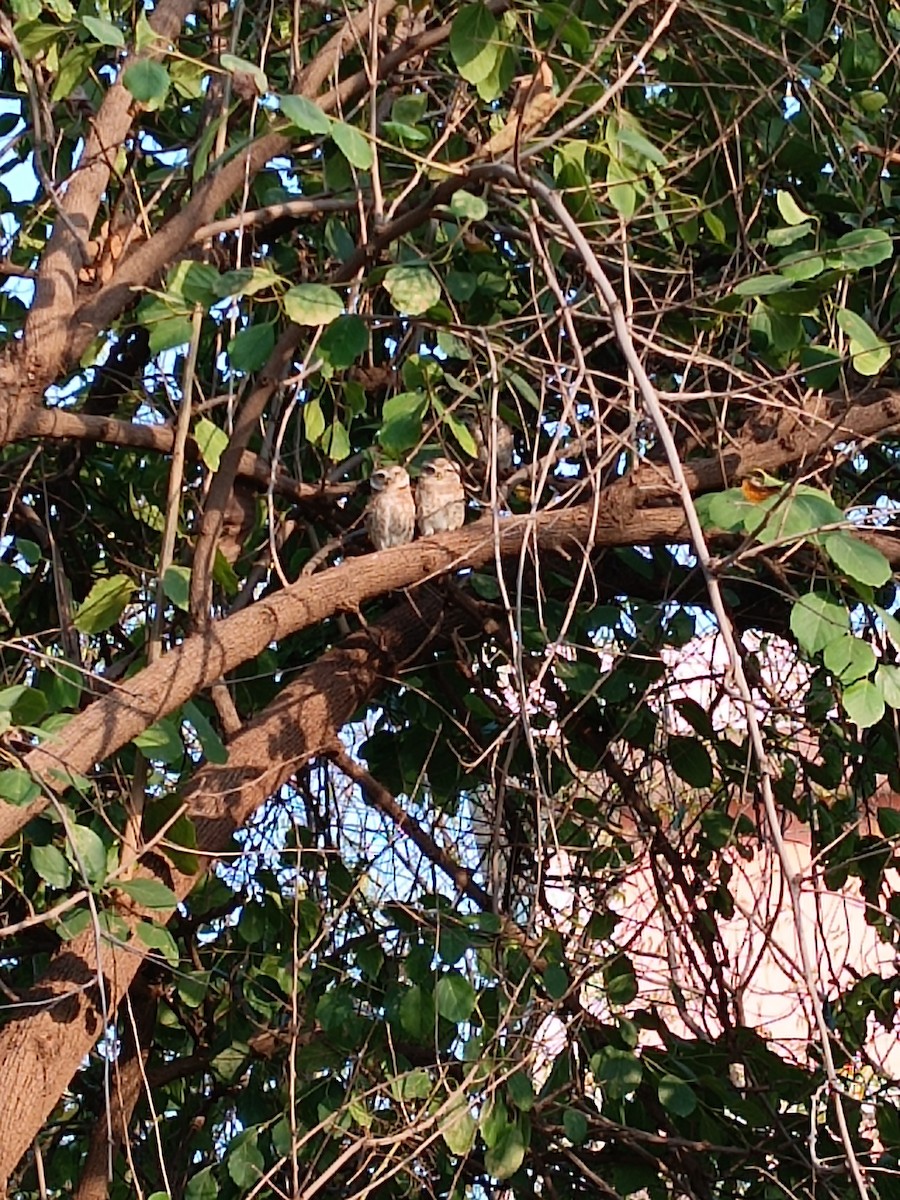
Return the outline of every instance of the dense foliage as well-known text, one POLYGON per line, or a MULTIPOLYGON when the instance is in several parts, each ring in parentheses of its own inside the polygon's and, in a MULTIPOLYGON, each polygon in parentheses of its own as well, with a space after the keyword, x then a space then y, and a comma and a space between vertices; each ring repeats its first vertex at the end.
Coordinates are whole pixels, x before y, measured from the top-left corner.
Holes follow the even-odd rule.
POLYGON ((591 1196, 900 1196, 898 1090, 870 1037, 895 1027, 900 906, 896 872, 900 623, 896 616, 899 393, 892 352, 899 315, 892 250, 900 213, 900 10, 890 3, 499 0, 245 5, 242 1, 11 0, 0 9, 0 498, 0 737, 0 1172, 13 1196, 591 1196), (373 470, 400 462, 414 479, 436 454, 459 462, 469 501, 465 528, 375 553, 362 524, 373 470), (750 1015, 744 987, 764 954, 776 956, 796 998, 799 1043, 769 1037, 767 1010, 750 1015), (884 953, 838 964, 822 906, 858 897, 859 924, 884 953), (741 917, 763 946, 742 961, 729 932, 741 917))

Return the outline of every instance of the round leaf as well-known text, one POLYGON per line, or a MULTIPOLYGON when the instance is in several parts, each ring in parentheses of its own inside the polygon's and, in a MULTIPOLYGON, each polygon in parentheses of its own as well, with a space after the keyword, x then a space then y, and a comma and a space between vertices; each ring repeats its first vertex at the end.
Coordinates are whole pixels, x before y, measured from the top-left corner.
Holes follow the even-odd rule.
POLYGON ((122 78, 123 85, 139 103, 158 106, 165 100, 171 81, 168 71, 158 62, 148 59, 142 59, 128 66, 123 73, 122 78))
POLYGON ((884 715, 885 701, 881 691, 875 684, 868 680, 860 680, 844 690, 842 698, 843 706, 849 718, 862 729, 875 725, 884 715))
POLYGON ((822 535, 821 544, 829 557, 839 569, 856 582, 873 587, 881 587, 892 577, 892 570, 890 562, 882 552, 848 532, 836 531, 822 535))
POLYGON ((692 1088, 685 1082, 672 1075, 664 1075, 658 1086, 658 1093, 660 1101, 667 1110, 678 1116, 685 1117, 690 1116, 697 1107, 697 1098, 692 1088))
POLYGON ((591 1069, 596 1080, 610 1099, 621 1099, 638 1088, 643 1074, 642 1063, 634 1052, 611 1047, 605 1047, 591 1058, 591 1069))
POLYGON ((465 978, 455 972, 451 972, 441 977, 435 989, 435 1000, 438 1012, 449 1021, 456 1023, 467 1020, 471 1015, 475 1005, 476 995, 474 988, 465 978))
POLYGON ((424 265, 394 266, 387 271, 384 281, 384 285, 397 311, 413 316, 423 314, 440 300, 441 294, 440 284, 428 267, 424 265))
POLYGON ((302 326, 311 326, 328 325, 342 315, 344 308, 342 299, 335 290, 325 285, 315 284, 302 284, 290 289, 284 296, 284 307, 289 319, 302 326))
POLYGON ((369 334, 367 325, 359 316, 350 314, 338 317, 326 330, 319 341, 319 350, 335 370, 347 368, 361 355, 365 352, 369 344, 369 334))
POLYGON ((31 846, 30 856, 33 867, 40 877, 51 887, 62 890, 69 887, 72 879, 72 873, 70 865, 60 850, 55 845, 31 846))
POLYGON ((796 600, 791 613, 790 627, 801 648, 811 655, 823 649, 832 641, 843 636, 850 627, 849 613, 845 607, 829 595, 818 592, 810 592, 796 600))

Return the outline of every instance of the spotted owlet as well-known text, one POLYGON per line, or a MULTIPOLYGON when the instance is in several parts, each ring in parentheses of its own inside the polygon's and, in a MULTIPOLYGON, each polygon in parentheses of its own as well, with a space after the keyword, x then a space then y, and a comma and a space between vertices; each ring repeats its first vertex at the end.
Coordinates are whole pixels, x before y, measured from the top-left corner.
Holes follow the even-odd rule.
POLYGON ((416 487, 416 511, 419 530, 422 536, 429 537, 440 532, 456 530, 461 527, 465 520, 466 498, 460 478, 460 468, 458 464, 444 457, 437 457, 424 465, 416 487))
POLYGON ((472 436, 476 446, 479 474, 487 474, 493 446, 495 448, 498 475, 502 477, 510 473, 513 467, 513 460, 515 445, 513 430, 505 421, 498 417, 496 423, 496 441, 494 446, 494 424, 490 414, 482 412, 467 416, 465 422, 472 436))
POLYGON ((408 543, 413 539, 415 524, 415 505, 411 491, 409 475, 402 466, 390 465, 374 471, 370 479, 372 494, 366 509, 365 522, 369 539, 376 550, 382 550, 408 543))

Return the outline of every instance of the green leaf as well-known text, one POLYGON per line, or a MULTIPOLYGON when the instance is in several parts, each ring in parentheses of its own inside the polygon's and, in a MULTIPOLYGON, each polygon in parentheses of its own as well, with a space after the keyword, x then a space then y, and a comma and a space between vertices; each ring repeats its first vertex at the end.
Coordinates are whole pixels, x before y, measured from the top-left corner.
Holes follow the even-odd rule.
POLYGON ((32 779, 27 771, 17 768, 0 770, 0 799, 14 806, 27 806, 37 799, 41 794, 41 789, 32 779))
POLYGON ((638 197, 635 185, 635 171, 633 167, 615 158, 611 158, 607 164, 606 180, 609 202, 625 220, 629 220, 636 210, 638 197))
POLYGON ((811 220, 811 216, 803 211, 797 204, 789 192, 779 189, 776 194, 776 201, 779 212, 788 225, 795 226, 811 220))
MULTIPOLYGON (((766 232, 766 243, 774 247, 782 248, 792 244, 808 235, 813 229, 812 222, 805 222, 804 224, 792 227, 791 226, 777 227, 766 232)), ((778 263, 780 271, 783 264, 778 263)), ((790 276, 791 272, 784 272, 790 276)))
POLYGON ((452 24, 449 41, 451 55, 460 74, 467 82, 474 84, 486 79, 494 69, 502 49, 496 20, 483 3, 464 5, 458 12, 452 24))
POLYGON ((740 489, 736 488, 717 493, 707 497, 699 497, 706 502, 702 507, 702 519, 705 527, 730 532, 743 529, 745 520, 751 507, 740 489))
POLYGON ((544 972, 542 978, 544 987, 549 997, 554 1000, 562 999, 569 987, 569 979, 564 969, 556 964, 550 964, 544 972))
POLYGON ((228 758, 228 753, 219 736, 209 720, 200 708, 194 701, 190 701, 183 707, 183 717, 193 728, 199 740, 205 756, 208 762, 220 765, 226 762, 228 758))
POLYGON ((807 654, 812 655, 825 648, 830 642, 843 637, 850 627, 850 620, 848 610, 830 595, 814 591, 798 598, 791 611, 790 627, 799 645, 807 654))
POLYGON ((228 444, 228 435, 211 421, 204 417, 199 420, 194 427, 193 436, 204 464, 211 471, 218 471, 221 457, 228 444))
POLYGON ((872 605, 880 621, 883 625, 887 635, 897 651, 900 651, 900 621, 878 605, 872 605))
POLYGON ((145 921, 138 921, 135 927, 135 933, 139 941, 150 950, 159 953, 171 967, 176 968, 179 962, 179 954, 177 946, 170 932, 164 926, 145 921))
POLYGON ((608 999, 611 1004, 618 1005, 626 1005, 631 1003, 638 994, 638 986, 633 964, 628 956, 624 954, 618 954, 605 965, 603 971, 604 982, 608 999))
POLYGON ((440 978, 435 989, 435 1001, 438 1013, 450 1021, 456 1023, 467 1020, 471 1015, 475 1005, 476 993, 469 981, 455 971, 451 971, 440 978))
POLYGON ((196 829, 187 814, 183 812, 180 798, 174 791, 156 798, 144 811, 144 834, 150 840, 163 830, 160 852, 165 854, 182 873, 189 875, 195 873, 198 868, 197 856, 193 852, 197 847, 196 829))
POLYGON ((454 215, 463 220, 474 221, 484 220, 489 210, 487 202, 481 197, 464 190, 458 190, 452 197, 449 206, 454 215))
POLYGON ((869 680, 861 680, 852 684, 844 690, 842 697, 843 706, 849 718, 862 729, 869 728, 881 720, 885 710, 885 700, 879 688, 869 680))
POLYGON ((222 278, 217 268, 210 264, 183 259, 167 274, 167 294, 173 301, 176 306, 183 306, 192 310, 197 303, 207 309, 221 298, 222 278))
POLYGON ((97 633, 109 628, 118 620, 136 589, 135 584, 127 576, 120 574, 107 578, 98 580, 93 586, 83 603, 79 606, 73 619, 73 624, 78 631, 85 634, 97 633))
POLYGON ((419 392, 402 392, 384 402, 382 423, 378 436, 379 442, 385 451, 393 455, 398 456, 416 444, 421 436, 424 413, 427 405, 427 398, 419 392))
POLYGON ((842 357, 837 349, 824 346, 803 347, 800 354, 800 363, 808 386, 821 390, 829 390, 835 386, 840 376, 842 357))
POLYGON ((258 370, 265 364, 274 347, 275 341, 275 325, 268 321, 251 325, 239 331, 227 344, 227 351, 231 365, 235 370, 248 373, 258 370))
POLYGON ((55 845, 31 846, 30 857, 33 868, 48 886, 61 890, 68 888, 72 880, 72 873, 70 865, 61 851, 55 845))
POLYGON ((822 535, 820 544, 834 564, 845 574, 858 583, 873 587, 882 587, 892 576, 892 568, 890 562, 882 552, 848 532, 836 531, 822 535))
POLYGON ((496 1144, 485 1151, 484 1163, 487 1173, 498 1180, 503 1180, 512 1176, 521 1166, 524 1160, 526 1148, 519 1125, 510 1125, 496 1144))
POLYGON ((850 683, 869 675, 876 667, 876 657, 873 648, 862 638, 849 634, 829 642, 824 649, 823 658, 824 665, 845 684, 850 683))
POLYGON ((856 313, 843 307, 837 314, 837 323, 849 339, 849 346, 852 364, 855 370, 862 375, 871 376, 878 374, 890 359, 891 352, 888 344, 881 340, 865 320, 856 313))
POLYGON ((167 598, 181 610, 187 612, 189 608, 189 601, 191 570, 187 566, 173 565, 166 569, 163 578, 163 589, 167 598))
POLYGON ((886 704, 893 709, 900 709, 900 667, 892 664, 882 664, 878 666, 875 678, 875 685, 880 691, 886 704))
POLYGON ((571 1108, 565 1108, 563 1115, 563 1125, 566 1137, 572 1145, 579 1146, 586 1140, 588 1132, 588 1122, 583 1113, 577 1109, 571 1108))
POLYGON ((374 160, 372 145, 357 128, 340 121, 334 121, 330 131, 332 139, 350 164, 360 170, 369 170, 373 166, 374 160))
POLYGON ((347 429, 341 421, 333 420, 322 440, 323 449, 332 462, 340 462, 349 457, 351 453, 351 446, 347 429))
POLYGON ((877 810, 877 818, 879 826, 883 836, 887 838, 895 838, 900 837, 900 811, 887 807, 879 807, 877 810))
POLYGON ((414 316, 423 314, 440 300, 441 296, 440 284, 428 266, 424 264, 396 266, 392 267, 387 271, 383 283, 395 307, 399 312, 414 316))
POLYGON ((641 1082, 643 1070, 641 1061, 634 1052, 606 1046, 591 1058, 591 1068, 596 1081, 611 1100, 621 1099, 637 1089, 641 1082))
POLYGON ((164 718, 146 729, 139 735, 133 739, 133 744, 137 746, 148 759, 161 761, 167 764, 181 763, 185 752, 179 730, 174 720, 170 718, 164 718))
POLYGON ((74 709, 78 707, 82 691, 82 672, 76 667, 61 660, 45 660, 44 669, 41 679, 41 688, 46 698, 49 709, 53 712, 68 709, 74 709))
POLYGON ((174 910, 178 902, 176 895, 171 889, 158 880, 139 878, 120 882, 116 886, 144 909, 167 911, 174 910))
POLYGON ((853 230, 841 236, 835 244, 847 269, 858 270, 877 265, 893 257, 893 243, 890 234, 883 229, 874 228, 853 230))
POLYGON ((719 216, 710 209, 704 209, 702 215, 703 221, 715 241, 721 245, 727 244, 727 232, 725 224, 719 216))
POLYGON ((317 284, 301 284, 290 289, 283 297, 284 308, 289 319, 299 325, 308 326, 328 325, 342 315, 344 309, 343 300, 335 290, 325 285, 317 284))
POLYGON ((778 264, 779 273, 787 278, 798 281, 805 281, 823 273, 826 266, 824 258, 820 255, 810 251, 804 251, 784 257, 778 264))
POLYGON ((75 825, 70 827, 66 855, 73 867, 80 874, 84 872, 85 881, 90 885, 95 886, 102 884, 107 876, 107 851, 104 842, 95 831, 85 825, 75 825))
POLYGON ((190 341, 192 334, 192 324, 189 318, 177 315, 163 318, 154 322, 150 328, 149 349, 155 354, 186 344, 190 341))
POLYGON ((405 1033, 415 1041, 424 1042, 434 1037, 434 999, 431 993, 426 991, 418 985, 413 985, 404 992, 399 1008, 400 1023, 405 1033))
POLYGON ((442 422, 450 431, 454 438, 465 453, 475 459, 478 453, 477 445, 471 432, 464 422, 458 419, 451 411, 447 410, 443 415, 442 422))
POLYGON ((311 397, 302 408, 305 437, 312 444, 318 444, 325 430, 326 424, 320 401, 317 397, 311 397))
POLYGON ((336 371, 349 367, 369 348, 369 332, 367 324, 357 314, 341 315, 325 330, 318 344, 318 349, 336 371))
POLYGON ((26 685, 20 684, 0 690, 0 711, 9 712, 11 724, 22 726, 35 725, 41 720, 47 709, 47 701, 43 691, 26 685))
POLYGON ((739 281, 732 290, 735 295, 747 297, 753 297, 769 295, 788 290, 792 285, 792 281, 777 274, 767 274, 769 275, 756 276, 739 281))
POLYGON ((790 495, 778 494, 748 507, 744 523, 745 530, 762 543, 766 544, 776 541, 805 538, 826 526, 844 523, 844 514, 831 500, 827 494, 817 489, 802 488, 790 495))
POLYGON ((706 748, 699 739, 681 735, 670 735, 667 746, 667 756, 669 764, 676 775, 693 788, 707 788, 711 786, 714 777, 712 760, 706 748))
POLYGON ((159 507, 142 495, 136 495, 131 484, 129 484, 129 507, 133 516, 155 532, 162 532, 165 526, 165 515, 159 507))
POLYGON ((79 18, 84 26, 100 44, 122 49, 125 45, 125 38, 121 29, 110 21, 92 16, 86 15, 79 18))
POLYGON ((302 96, 284 95, 279 97, 280 110, 291 124, 303 132, 315 135, 326 135, 331 132, 332 122, 331 118, 323 112, 321 108, 311 100, 302 96))
POLYGON ((466 1095, 461 1090, 456 1092, 452 1099, 438 1118, 438 1126, 443 1140, 452 1154, 462 1157, 468 1155, 474 1144, 477 1128, 476 1122, 470 1112, 466 1095))
POLYGON ((236 73, 250 75, 253 79, 258 92, 262 96, 267 94, 269 90, 269 83, 265 73, 255 62, 227 53, 222 53, 219 58, 220 64, 225 70, 232 74, 236 73))
POLYGON ((532 1084, 527 1075, 520 1071, 512 1075, 507 1082, 507 1093, 512 1104, 521 1111, 526 1112, 532 1110, 536 1098, 532 1084))
POLYGON ((668 1074, 662 1077, 658 1086, 658 1094, 660 1101, 664 1108, 678 1116, 685 1117, 690 1116, 697 1107, 697 1099, 694 1091, 686 1082, 668 1074))
POLYGON ((137 102, 156 109, 165 101, 171 82, 168 72, 160 63, 149 59, 142 59, 128 66, 123 73, 121 81, 137 102))

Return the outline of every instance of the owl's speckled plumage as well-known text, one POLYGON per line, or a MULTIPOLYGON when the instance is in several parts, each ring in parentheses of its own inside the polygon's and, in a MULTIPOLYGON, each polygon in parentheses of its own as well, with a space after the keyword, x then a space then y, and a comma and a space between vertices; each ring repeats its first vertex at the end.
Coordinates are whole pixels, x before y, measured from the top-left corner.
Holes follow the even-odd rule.
POLYGON ((375 470, 370 479, 372 494, 366 509, 365 520, 368 537, 374 548, 378 551, 409 543, 414 537, 416 511, 408 473, 403 467, 392 465, 375 470))
POLYGON ((415 498, 418 527, 422 536, 429 537, 440 532, 455 530, 462 526, 465 519, 466 499, 460 476, 460 469, 458 464, 444 457, 437 457, 424 465, 417 484, 415 498))
MULTIPOLYGON (((494 425, 490 413, 481 412, 467 416, 465 422, 476 444, 478 466, 481 473, 486 474, 489 466, 493 439, 494 425)), ((496 421, 496 439, 495 448, 498 474, 502 477, 510 473, 513 468, 515 443, 513 430, 505 421, 498 417, 496 421)))

